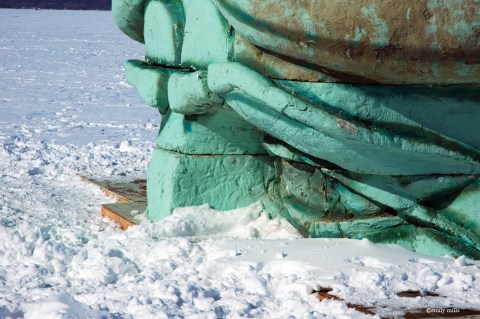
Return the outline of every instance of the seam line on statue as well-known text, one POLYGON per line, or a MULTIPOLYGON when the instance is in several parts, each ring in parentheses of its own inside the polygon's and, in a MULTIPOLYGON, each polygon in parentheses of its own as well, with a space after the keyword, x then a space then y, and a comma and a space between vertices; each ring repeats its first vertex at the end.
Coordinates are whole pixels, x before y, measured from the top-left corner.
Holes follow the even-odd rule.
POLYGON ((155 148, 156 149, 172 153, 175 153, 183 155, 192 156, 202 157, 209 156, 209 157, 216 156, 240 156, 261 157, 273 157, 268 154, 269 153, 255 154, 249 154, 229 153, 216 153, 214 154, 210 153, 206 154, 190 153, 182 152, 182 151, 166 149, 160 146, 156 145, 155 148))

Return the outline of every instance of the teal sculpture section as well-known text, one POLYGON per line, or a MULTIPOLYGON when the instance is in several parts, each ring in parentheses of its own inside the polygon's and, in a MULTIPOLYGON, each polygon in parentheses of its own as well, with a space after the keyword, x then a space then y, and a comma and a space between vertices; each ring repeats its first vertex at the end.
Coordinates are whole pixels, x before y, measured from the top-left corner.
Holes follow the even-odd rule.
POLYGON ((419 252, 437 255, 464 255, 480 259, 480 25, 480 6, 477 0, 441 1, 366 0, 362 1, 336 0, 113 0, 113 16, 119 28, 133 39, 145 44, 145 61, 126 61, 127 79, 138 91, 143 100, 162 114, 162 122, 147 176, 148 207, 146 214, 150 220, 157 221, 169 215, 174 208, 207 203, 219 210, 233 209, 261 201, 269 215, 286 217, 304 236, 321 237, 368 238, 376 242, 395 243, 419 252))

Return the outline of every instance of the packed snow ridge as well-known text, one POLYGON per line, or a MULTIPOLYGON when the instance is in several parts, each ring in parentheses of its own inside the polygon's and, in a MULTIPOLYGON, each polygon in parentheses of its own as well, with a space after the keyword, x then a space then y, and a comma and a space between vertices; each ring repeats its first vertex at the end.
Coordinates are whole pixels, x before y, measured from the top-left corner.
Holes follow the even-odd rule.
POLYGON ((352 303, 380 307, 388 315, 396 314, 395 310, 434 307, 480 308, 480 263, 462 258, 433 258, 409 252, 395 245, 376 245, 366 240, 330 239, 303 239, 284 219, 269 220, 260 203, 238 210, 219 212, 205 206, 178 209, 162 222, 153 224, 146 221, 121 233, 114 224, 100 217, 100 203, 109 201, 99 188, 82 182, 79 175, 119 181, 144 177, 160 122, 158 112, 144 105, 125 81, 122 64, 128 58, 142 58, 143 48, 123 36, 114 25, 109 12, 93 12, 14 10, 0 10, 0 264, 0 318, 231 318, 248 317, 271 318, 360 318, 368 316, 348 306, 345 301, 328 300, 321 302, 311 292, 322 287, 332 287, 332 293, 352 303), (407 290, 427 291, 449 297, 399 298, 395 293, 407 290))

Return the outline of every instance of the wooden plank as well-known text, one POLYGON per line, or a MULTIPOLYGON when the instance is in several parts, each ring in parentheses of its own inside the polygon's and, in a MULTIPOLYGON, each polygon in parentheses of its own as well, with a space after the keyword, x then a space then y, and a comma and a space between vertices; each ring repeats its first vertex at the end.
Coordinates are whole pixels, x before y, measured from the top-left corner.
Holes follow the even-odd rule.
MULTIPOLYGON (((416 309, 410 312, 406 312, 403 316, 403 318, 410 319, 437 318, 436 319, 448 318, 469 319, 480 319, 480 311, 466 309, 450 308, 445 308, 443 313, 429 311, 428 309, 416 309)), ((333 290, 330 288, 323 288, 313 292, 321 302, 326 299, 333 300, 344 301, 341 298, 330 293, 333 290)), ((436 294, 430 293, 421 293, 417 291, 407 291, 396 294, 402 298, 410 298, 423 297, 427 296, 432 298, 433 297, 444 298, 436 294)), ((379 308, 373 307, 367 307, 360 305, 349 303, 347 303, 347 306, 365 314, 371 315, 375 315, 375 310, 379 310, 379 308)), ((391 309, 383 307, 379 307, 388 310, 403 310, 401 309, 391 309)))
POLYGON ((128 203, 121 203, 101 204, 102 216, 106 217, 118 223, 119 223, 120 229, 127 230, 130 226, 137 225, 140 223, 139 215, 143 214, 147 206, 145 202, 132 202, 128 203))
POLYGON ((82 180, 88 183, 91 183, 101 188, 104 193, 109 197, 112 197, 116 200, 122 203, 135 202, 146 202, 147 195, 146 190, 146 180, 141 179, 125 182, 116 182, 105 180, 94 180, 96 179, 80 176, 82 180))
MULTIPOLYGON (((322 301, 326 299, 335 300, 341 301, 342 299, 330 293, 333 290, 330 288, 325 288, 314 292, 319 300, 322 301)), ((349 303, 347 303, 347 306, 367 315, 374 315, 376 314, 370 310, 372 309, 363 306, 349 303)))
POLYGON ((88 177, 80 176, 84 182, 93 184, 101 188, 104 193, 109 197, 114 199, 118 202, 116 203, 101 204, 101 212, 102 216, 106 217, 118 223, 121 230, 126 230, 131 226, 139 224, 141 220, 140 220, 139 216, 143 214, 147 207, 146 180, 135 180, 127 182, 116 182, 104 180, 96 180, 88 177))

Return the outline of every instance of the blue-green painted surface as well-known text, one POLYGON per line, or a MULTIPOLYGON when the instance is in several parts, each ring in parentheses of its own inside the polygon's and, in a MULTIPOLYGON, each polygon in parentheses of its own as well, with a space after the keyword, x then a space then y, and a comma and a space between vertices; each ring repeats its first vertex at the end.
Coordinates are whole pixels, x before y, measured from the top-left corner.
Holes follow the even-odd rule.
POLYGON ((233 50, 233 40, 234 32, 215 6, 213 2, 209 0, 183 0, 185 11, 188 17, 185 28, 185 38, 183 43, 182 56, 182 65, 191 67, 198 70, 207 68, 210 63, 219 62, 227 62, 233 50))
MULTIPOLYGON (((225 101, 245 119, 269 134, 308 154, 339 166, 344 169, 367 174, 396 175, 443 174, 465 174, 480 173, 480 153, 476 150, 452 139, 433 131, 427 131, 424 126, 414 123, 400 113, 395 114, 391 109, 399 106, 403 93, 395 87, 363 88, 370 92, 352 97, 348 92, 356 93, 363 90, 356 86, 336 84, 325 84, 326 90, 321 90, 322 84, 304 84, 302 95, 292 91, 287 87, 280 87, 260 74, 238 63, 219 63, 209 65, 208 85, 210 89, 224 97, 225 101), (375 107, 379 113, 391 113, 384 115, 391 121, 390 126, 379 116, 377 123, 346 114, 342 109, 349 101, 351 110, 363 109, 367 112, 375 107), (334 100, 329 104, 321 100, 324 93, 337 97, 351 98, 343 104, 334 100), (315 90, 322 93, 315 97, 315 90), (309 101, 312 96, 317 99, 309 101)), ((445 109, 468 107, 473 114, 479 116, 480 110, 474 110, 471 106, 480 103, 480 91, 468 88, 457 88, 455 93, 444 99, 450 103, 445 109), (460 96, 463 90, 465 96, 460 96)), ((429 90, 420 89, 427 104, 437 102, 437 113, 443 113, 443 102, 438 95, 436 89, 429 90)), ((469 130, 478 130, 478 126, 472 123, 469 130)), ((468 112, 463 118, 470 120, 468 112)), ((418 94, 412 94, 412 98, 418 98, 418 94)), ((416 107, 422 108, 421 101, 416 107)))
POLYGON ((172 112, 167 113, 163 120, 162 126, 157 139, 157 145, 165 149, 186 154, 235 154, 240 155, 267 154, 267 151, 261 146, 264 139, 264 134, 252 125, 241 118, 232 109, 220 107, 215 107, 208 112, 200 116, 187 116, 172 112))
POLYGON ((168 85, 168 99, 173 112, 186 115, 194 115, 203 114, 209 111, 213 107, 218 106, 222 106, 223 100, 219 96, 208 89, 207 80, 207 74, 204 70, 199 72, 183 73, 173 74, 169 80, 168 85))
POLYGON ((182 46, 184 38, 185 19, 185 15, 182 4, 180 0, 149 0, 145 9, 144 35, 146 51, 145 55, 148 63, 172 66, 179 66, 181 62, 182 46))
POLYGON ((128 60, 125 65, 125 69, 128 82, 135 87, 142 98, 148 105, 158 108, 161 113, 165 113, 169 107, 167 94, 168 82, 170 75, 176 72, 175 70, 153 66, 138 60, 128 60))
POLYGON ((209 204, 217 210, 228 210, 247 206, 257 201, 262 201, 265 207, 271 208, 275 206, 267 192, 269 186, 275 180, 275 172, 272 157, 261 155, 188 155, 157 148, 154 153, 148 169, 147 180, 148 185, 147 190, 148 202, 147 217, 153 221, 157 221, 169 215, 175 207, 209 204))

